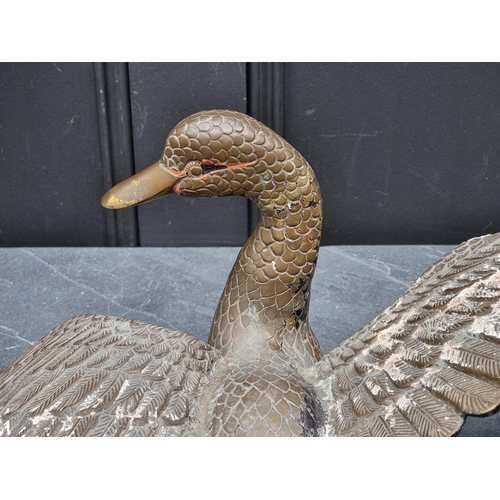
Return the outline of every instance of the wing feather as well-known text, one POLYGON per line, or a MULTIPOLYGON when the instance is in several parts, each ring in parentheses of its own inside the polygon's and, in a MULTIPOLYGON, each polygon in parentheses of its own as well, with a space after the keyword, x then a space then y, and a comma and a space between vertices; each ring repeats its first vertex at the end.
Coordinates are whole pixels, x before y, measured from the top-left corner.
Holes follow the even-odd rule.
POLYGON ((500 399, 500 389, 486 381, 474 377, 451 367, 446 366, 438 371, 432 372, 422 380, 422 384, 432 392, 437 395, 452 402, 458 408, 469 414, 480 414, 487 413, 495 407, 500 399))
POLYGON ((0 435, 59 436, 104 436, 189 435, 196 422, 197 397, 208 381, 207 375, 217 354, 215 350, 203 342, 187 334, 134 321, 99 315, 86 315, 73 318, 56 328, 5 371, 0 374, 0 435))
POLYGON ((49 384, 58 376, 60 375, 61 370, 56 371, 51 370, 38 375, 33 375, 29 377, 25 386, 17 394, 15 390, 9 392, 13 394, 7 393, 11 398, 9 406, 5 408, 5 414, 11 414, 17 411, 29 401, 33 399, 37 394, 49 384))
POLYGON ((366 426, 361 427, 354 432, 350 434, 351 436, 362 437, 399 437, 416 436, 418 435, 413 427, 397 408, 392 407, 388 409, 386 413, 381 414, 376 417, 369 420, 366 426))
POLYGON ((111 403, 116 401, 122 387, 126 379, 126 375, 122 372, 113 373, 113 376, 107 377, 98 389, 88 394, 78 407, 80 411, 90 410, 88 409, 96 410, 111 407, 111 403))
POLYGON ((96 372, 91 372, 83 374, 79 379, 60 399, 61 403, 57 406, 57 410, 61 411, 71 407, 85 399, 86 395, 90 393, 97 387, 106 376, 106 372, 102 371, 98 371, 96 372))
MULTIPOLYGON (((92 415, 81 416, 70 419, 69 418, 67 422, 63 423, 62 429, 58 433, 59 437, 69 436, 78 437, 82 437, 86 435, 89 430, 95 424, 98 417, 94 414, 90 414, 92 415)), ((50 435, 53 435, 53 429, 50 435)))
POLYGON ((92 427, 87 431, 86 436, 91 437, 119 436, 119 432, 116 425, 125 427, 126 419, 118 420, 115 414, 99 413, 96 421, 92 427))
POLYGON ((187 396, 183 393, 179 392, 174 392, 171 397, 165 410, 164 415, 166 420, 171 424, 181 421, 188 416, 188 412, 189 404, 187 396))
MULTIPOLYGON (((54 360, 46 365, 47 370, 55 370, 66 362, 72 355, 80 350, 80 346, 71 346, 71 348, 65 349, 57 356, 56 356, 54 360)), ((38 364, 33 368, 38 369, 38 364)))
POLYGON ((435 396, 424 388, 416 388, 415 390, 405 393, 397 403, 397 407, 419 434, 425 436, 447 436, 452 434, 458 430, 462 424, 462 419, 456 408, 435 396))
POLYGON ((56 402, 63 393, 70 387, 77 382, 84 373, 84 371, 81 367, 80 369, 72 369, 64 372, 52 382, 43 388, 37 396, 30 401, 30 406, 29 413, 35 415, 43 412, 56 402))
POLYGON ((314 386, 328 411, 327 434, 334 435, 379 436, 404 435, 445 436, 458 432, 463 422, 464 414, 481 414, 491 411, 500 404, 500 233, 470 240, 446 255, 424 273, 420 279, 395 303, 352 337, 341 344, 313 367, 305 371, 305 376, 314 386))
POLYGON ((473 337, 467 337, 464 341, 457 345, 451 347, 447 352, 443 353, 443 358, 447 360, 450 364, 455 365, 471 373, 484 376, 493 380, 498 380, 500 377, 500 346, 482 339, 473 337))

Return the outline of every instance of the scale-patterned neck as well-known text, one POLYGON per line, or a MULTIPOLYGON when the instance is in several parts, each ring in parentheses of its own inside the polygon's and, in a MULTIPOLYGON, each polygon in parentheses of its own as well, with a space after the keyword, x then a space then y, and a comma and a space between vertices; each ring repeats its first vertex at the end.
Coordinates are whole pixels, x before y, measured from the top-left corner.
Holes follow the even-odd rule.
POLYGON ((282 353, 303 365, 308 365, 321 357, 319 346, 309 326, 308 319, 310 284, 315 268, 320 243, 322 219, 322 204, 320 190, 312 169, 301 156, 296 156, 293 161, 280 165, 284 169, 293 165, 293 183, 281 183, 278 167, 266 184, 275 184, 272 190, 265 189, 253 198, 261 208, 262 216, 254 232, 240 252, 226 285, 214 317, 209 342, 226 356, 237 355, 249 360, 282 353))

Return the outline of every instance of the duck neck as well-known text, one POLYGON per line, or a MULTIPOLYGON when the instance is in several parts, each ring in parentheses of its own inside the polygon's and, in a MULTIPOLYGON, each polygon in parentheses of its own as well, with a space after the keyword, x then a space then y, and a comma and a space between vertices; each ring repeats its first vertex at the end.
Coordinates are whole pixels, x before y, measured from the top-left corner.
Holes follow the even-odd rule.
POLYGON ((224 354, 239 353, 251 358, 251 352, 260 357, 264 354, 297 349, 304 351, 300 356, 316 360, 321 355, 318 344, 309 326, 308 318, 310 287, 316 264, 321 234, 322 216, 322 202, 318 184, 310 166, 304 161, 299 173, 304 180, 298 192, 295 188, 293 196, 273 202, 265 193, 256 200, 261 209, 261 217, 256 228, 240 252, 222 294, 212 325, 209 342, 224 354))

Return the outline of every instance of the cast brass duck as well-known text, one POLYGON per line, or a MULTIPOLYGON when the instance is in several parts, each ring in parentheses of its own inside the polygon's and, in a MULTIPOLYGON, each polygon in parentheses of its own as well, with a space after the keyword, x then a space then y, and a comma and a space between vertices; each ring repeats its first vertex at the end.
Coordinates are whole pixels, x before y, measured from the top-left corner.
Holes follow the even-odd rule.
POLYGON ((76 316, 53 330, 0 375, 0 432, 7 436, 405 436, 449 436, 459 431, 465 414, 482 414, 493 410, 500 402, 500 234, 476 238, 464 243, 433 265, 397 302, 324 357, 308 322, 310 287, 318 255, 322 221, 322 200, 315 174, 301 154, 270 129, 246 115, 232 111, 215 110, 197 113, 180 122, 169 135, 160 161, 108 191, 101 203, 107 208, 126 208, 173 192, 183 196, 244 195, 259 205, 262 219, 238 255, 214 316, 208 343, 181 332, 134 321, 99 315, 76 316))

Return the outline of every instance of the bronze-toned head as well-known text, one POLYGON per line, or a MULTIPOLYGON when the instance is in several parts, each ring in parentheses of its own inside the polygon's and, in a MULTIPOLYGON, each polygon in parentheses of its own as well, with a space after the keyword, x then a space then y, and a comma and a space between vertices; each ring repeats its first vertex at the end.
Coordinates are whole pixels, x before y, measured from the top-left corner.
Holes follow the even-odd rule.
POLYGON ((211 197, 233 195, 243 195, 257 202, 263 209, 286 202, 283 193, 285 189, 292 198, 298 182, 304 187, 305 182, 299 182, 297 168, 305 162, 299 153, 274 132, 256 120, 238 112, 223 110, 214 110, 197 113, 181 121, 167 137, 161 160, 114 187, 102 198, 102 205, 107 208, 124 208, 146 202, 172 192, 185 196, 200 196, 211 197))

